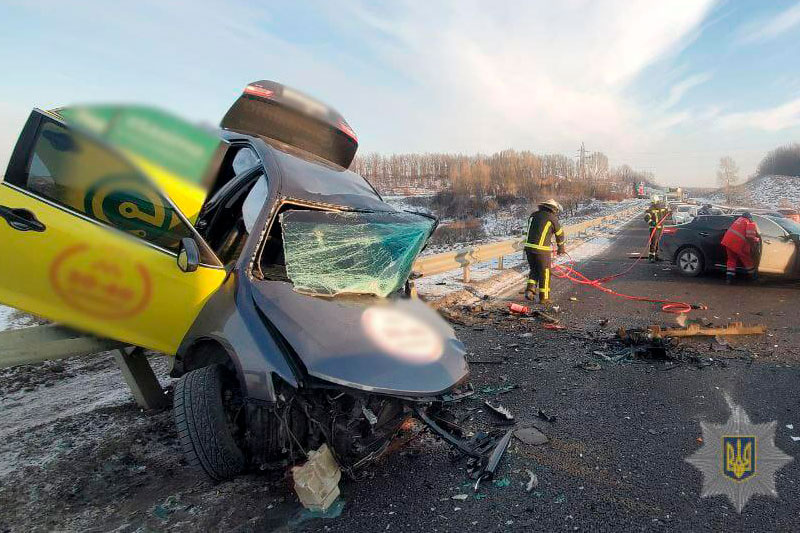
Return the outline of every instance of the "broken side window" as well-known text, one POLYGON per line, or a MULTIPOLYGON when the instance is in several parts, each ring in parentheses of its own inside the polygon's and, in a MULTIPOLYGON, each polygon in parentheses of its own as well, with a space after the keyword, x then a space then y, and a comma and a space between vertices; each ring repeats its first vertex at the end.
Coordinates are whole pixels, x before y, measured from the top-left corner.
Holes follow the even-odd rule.
POLYGON ((292 210, 280 214, 287 275, 298 292, 330 296, 346 293, 359 294, 371 294, 384 297, 399 289, 407 279, 415 259, 427 240, 434 226, 435 220, 417 214, 398 212, 341 212, 292 210))

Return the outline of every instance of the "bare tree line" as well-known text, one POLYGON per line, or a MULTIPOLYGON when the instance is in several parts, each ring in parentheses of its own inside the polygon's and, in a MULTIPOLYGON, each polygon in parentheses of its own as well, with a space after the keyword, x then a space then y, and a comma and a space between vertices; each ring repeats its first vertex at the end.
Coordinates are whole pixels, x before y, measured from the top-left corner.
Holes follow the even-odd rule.
POLYGON ((758 176, 772 175, 795 176, 800 176, 800 143, 795 142, 774 149, 767 153, 758 166, 756 174, 758 176))
POLYGON ((509 149, 489 155, 468 155, 439 153, 383 155, 374 153, 356 157, 350 168, 365 177, 383 194, 412 194, 424 192, 439 193, 444 201, 448 196, 453 211, 464 209, 476 213, 515 200, 536 201, 545 196, 555 196, 563 201, 576 203, 589 198, 618 199, 631 196, 637 183, 641 181, 652 183, 652 175, 637 171, 626 165, 610 169, 607 156, 599 152, 592 154, 580 165, 571 158, 560 154, 540 154, 509 149))

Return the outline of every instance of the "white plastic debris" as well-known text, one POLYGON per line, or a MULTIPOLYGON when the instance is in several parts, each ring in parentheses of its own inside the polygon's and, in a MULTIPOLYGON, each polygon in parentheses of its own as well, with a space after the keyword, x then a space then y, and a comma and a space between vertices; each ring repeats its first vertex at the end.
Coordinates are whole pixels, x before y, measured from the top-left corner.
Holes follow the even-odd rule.
POLYGON ((800 437, 796 436, 790 436, 793 442, 797 442, 800 441, 800 437))
POLYGON ((794 429, 794 428, 793 424, 786 424, 786 426, 785 427, 790 430, 794 429))
POLYGON ((293 467, 292 472, 295 490, 303 506, 310 510, 324 512, 340 494, 338 484, 341 478, 341 471, 327 445, 323 444, 319 449, 309 453, 308 460, 305 464, 293 467))
POLYGON ((538 486, 539 483, 537 475, 530 470, 526 468, 526 472, 529 476, 529 480, 526 486, 526 493, 531 491, 538 486))

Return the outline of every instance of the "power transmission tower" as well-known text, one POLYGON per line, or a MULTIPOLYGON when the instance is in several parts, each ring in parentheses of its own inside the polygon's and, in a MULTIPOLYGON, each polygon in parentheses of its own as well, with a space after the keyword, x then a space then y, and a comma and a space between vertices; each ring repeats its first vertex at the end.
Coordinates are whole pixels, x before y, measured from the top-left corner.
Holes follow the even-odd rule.
POLYGON ((586 170, 585 166, 586 158, 586 151, 585 146, 583 141, 579 150, 577 151, 578 155, 579 163, 578 176, 580 180, 585 180, 586 176, 586 170))

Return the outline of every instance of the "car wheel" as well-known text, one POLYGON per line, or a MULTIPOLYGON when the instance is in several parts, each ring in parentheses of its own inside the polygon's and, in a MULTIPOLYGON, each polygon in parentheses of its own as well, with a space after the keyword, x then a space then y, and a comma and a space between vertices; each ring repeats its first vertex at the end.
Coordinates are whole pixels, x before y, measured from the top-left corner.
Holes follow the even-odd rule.
POLYGON ((696 247, 686 247, 679 252, 677 258, 676 263, 681 274, 688 277, 695 277, 701 274, 704 270, 704 260, 701 252, 696 247))
POLYGON ((245 456, 236 439, 239 433, 236 424, 236 417, 239 411, 235 404, 238 391, 235 379, 223 365, 215 364, 188 372, 178 381, 175 388, 173 410, 179 438, 186 459, 190 466, 198 467, 214 480, 219 481, 231 478, 242 472, 245 467, 245 456))

